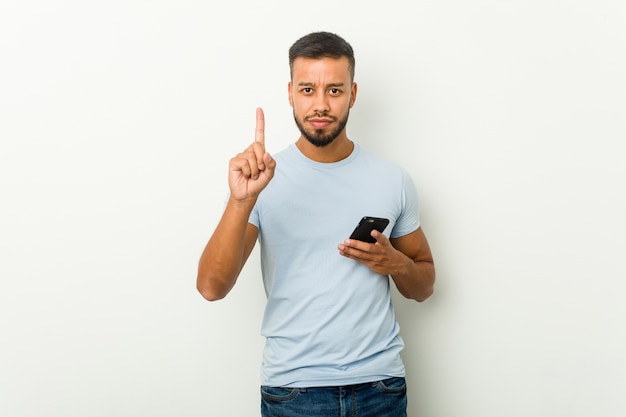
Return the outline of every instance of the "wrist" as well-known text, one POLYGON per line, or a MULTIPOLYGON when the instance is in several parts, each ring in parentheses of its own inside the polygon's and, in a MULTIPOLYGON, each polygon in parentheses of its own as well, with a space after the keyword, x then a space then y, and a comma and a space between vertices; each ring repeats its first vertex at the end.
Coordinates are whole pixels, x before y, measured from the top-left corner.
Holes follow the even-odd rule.
POLYGON ((235 198, 231 195, 228 200, 227 207, 239 211, 250 212, 253 208, 256 203, 257 199, 256 197, 251 197, 239 199, 235 198))
POLYGON ((407 256, 402 252, 396 249, 395 251, 396 255, 396 261, 392 264, 395 265, 394 270, 391 274, 393 276, 405 276, 410 275, 412 269, 414 265, 413 260, 407 256))

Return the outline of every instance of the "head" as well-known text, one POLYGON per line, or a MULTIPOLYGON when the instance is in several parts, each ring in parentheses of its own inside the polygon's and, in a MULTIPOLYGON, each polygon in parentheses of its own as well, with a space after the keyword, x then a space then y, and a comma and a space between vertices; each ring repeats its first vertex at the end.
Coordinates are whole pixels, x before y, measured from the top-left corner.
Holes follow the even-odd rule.
POLYGON ((289 62, 291 77, 293 81, 294 62, 298 58, 302 58, 319 59, 327 57, 337 59, 344 57, 348 59, 350 75, 350 81, 353 82, 355 71, 355 61, 353 49, 350 44, 338 35, 327 32, 313 32, 298 39, 289 49, 289 62))
POLYGON ((319 147, 325 146, 333 142, 339 135, 344 134, 350 110, 355 101, 357 88, 354 79, 355 61, 352 47, 341 36, 326 32, 315 32, 304 36, 295 42, 289 50, 289 60, 291 79, 289 86, 289 100, 293 110, 295 121, 303 136, 312 144, 319 147))

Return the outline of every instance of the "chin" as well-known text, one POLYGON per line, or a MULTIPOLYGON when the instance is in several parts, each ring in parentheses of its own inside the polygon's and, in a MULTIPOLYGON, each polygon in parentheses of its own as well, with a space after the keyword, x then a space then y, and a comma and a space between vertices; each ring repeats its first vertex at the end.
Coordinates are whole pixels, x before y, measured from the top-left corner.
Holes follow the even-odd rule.
POLYGON ((303 132, 303 136, 312 144, 317 147, 324 147, 329 145, 336 139, 337 135, 331 136, 323 136, 311 135, 303 132))

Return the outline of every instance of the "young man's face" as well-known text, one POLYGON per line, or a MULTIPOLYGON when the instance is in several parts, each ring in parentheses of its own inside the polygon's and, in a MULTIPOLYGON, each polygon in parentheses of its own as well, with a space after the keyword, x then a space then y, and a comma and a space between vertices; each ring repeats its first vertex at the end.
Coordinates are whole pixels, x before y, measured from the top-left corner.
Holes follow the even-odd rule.
POLYGON ((330 58, 313 59, 307 58, 296 58, 293 63, 292 80, 289 84, 289 102, 293 109, 295 121, 303 136, 314 145, 319 147, 328 145, 339 135, 343 133, 348 119, 350 109, 354 103, 356 96, 356 83, 352 82, 350 73, 349 62, 345 56, 338 59, 330 58))

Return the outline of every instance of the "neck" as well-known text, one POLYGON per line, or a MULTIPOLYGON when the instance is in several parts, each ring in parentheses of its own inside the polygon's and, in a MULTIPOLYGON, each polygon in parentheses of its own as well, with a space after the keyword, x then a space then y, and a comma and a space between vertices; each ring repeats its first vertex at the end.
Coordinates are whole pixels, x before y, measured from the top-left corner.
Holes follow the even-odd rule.
POLYGON ((340 161, 348 157, 352 152, 354 148, 353 142, 348 139, 347 136, 343 135, 338 137, 328 145, 322 147, 318 147, 310 143, 306 138, 302 136, 296 141, 296 145, 301 152, 308 158, 316 162, 325 163, 332 163, 340 161))

